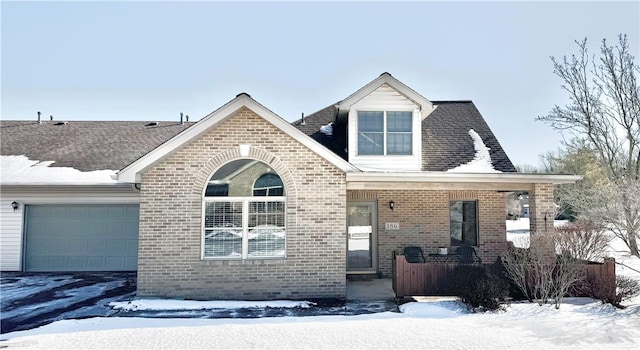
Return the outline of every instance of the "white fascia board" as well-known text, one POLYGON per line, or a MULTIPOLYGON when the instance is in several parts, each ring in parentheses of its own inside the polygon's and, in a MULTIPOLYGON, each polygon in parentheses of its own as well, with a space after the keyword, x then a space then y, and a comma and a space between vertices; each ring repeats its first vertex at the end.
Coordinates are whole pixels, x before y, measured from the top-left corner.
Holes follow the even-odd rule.
POLYGON ((7 182, 5 183, 0 183, 0 187, 4 188, 9 187, 28 187, 32 186, 37 187, 54 187, 58 188, 63 187, 75 188, 84 187, 117 188, 128 188, 132 186, 130 183, 115 182, 103 183, 77 182, 11 182, 7 182))
POLYGON ((462 183, 470 182, 479 183, 547 183, 556 185, 563 184, 570 184, 582 179, 583 177, 579 175, 532 174, 514 173, 448 173, 444 172, 386 173, 379 173, 364 172, 360 173, 348 173, 346 177, 347 183, 352 182, 435 182, 462 183))
POLYGON ((257 102, 247 94, 240 94, 234 99, 208 115, 192 126, 169 140, 118 172, 117 179, 122 182, 137 183, 141 182, 140 173, 179 149, 183 145, 188 143, 207 131, 211 127, 221 122, 243 107, 248 108, 319 155, 345 172, 358 171, 355 167, 294 127, 286 121, 257 102))
POLYGON ((349 110, 351 106, 358 102, 384 84, 388 85, 395 89, 400 93, 421 107, 422 115, 422 120, 435 109, 433 103, 403 83, 390 74, 385 72, 377 78, 360 89, 339 103, 338 106, 339 110, 349 110))

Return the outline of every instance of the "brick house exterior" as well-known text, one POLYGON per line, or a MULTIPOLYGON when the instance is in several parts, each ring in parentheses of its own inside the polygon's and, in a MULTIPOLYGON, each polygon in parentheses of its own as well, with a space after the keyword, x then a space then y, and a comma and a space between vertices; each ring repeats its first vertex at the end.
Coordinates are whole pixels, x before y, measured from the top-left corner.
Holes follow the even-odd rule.
POLYGON ((346 187, 345 174, 334 166, 261 118, 245 107, 235 113, 197 139, 155 165, 143 173, 140 206, 140 231, 138 281, 138 296, 181 297, 199 299, 288 299, 318 297, 340 297, 346 294, 345 269, 345 209, 346 187), (260 160, 273 167, 283 180, 286 189, 287 259, 241 260, 203 260, 201 256, 202 218, 202 195, 208 179, 215 170, 229 161, 241 158, 238 144, 251 144, 247 158, 260 160), (331 183, 331 190, 327 192, 326 185, 331 183))
MULTIPOLYGON (((137 229, 117 243, 123 246, 137 244, 137 296, 200 299, 290 299, 346 297, 346 276, 356 274, 391 277, 392 256, 408 246, 420 246, 426 254, 437 252, 440 247, 474 246, 483 262, 494 262, 506 246, 505 197, 511 191, 529 191, 531 233, 548 231, 555 184, 576 182, 577 176, 518 173, 472 101, 429 101, 386 72, 345 99, 291 123, 278 116, 244 93, 195 123, 92 122, 63 124, 1 122, 13 131, 2 136, 2 155, 26 155, 28 159, 51 160, 83 170, 120 169, 111 182, 58 186, 2 184, 2 190, 22 208, 56 210, 95 209, 128 210, 136 215, 137 229), (476 172, 468 165, 483 161, 484 169, 476 172), (131 153, 123 152, 121 144, 131 144, 131 153), (462 166, 472 170, 454 172, 462 166)), ((16 223, 9 229, 2 228, 2 270, 46 271, 49 267, 31 270, 23 252, 31 247, 20 244, 22 237, 37 234, 21 224, 31 221, 27 210, 2 211, 2 221, 16 223)), ((75 252, 58 252, 53 260, 62 261, 75 252)), ((89 253, 82 259, 102 259, 89 253)), ((118 265, 126 271, 132 265, 118 265)), ((61 232, 42 232, 54 236, 61 232)))

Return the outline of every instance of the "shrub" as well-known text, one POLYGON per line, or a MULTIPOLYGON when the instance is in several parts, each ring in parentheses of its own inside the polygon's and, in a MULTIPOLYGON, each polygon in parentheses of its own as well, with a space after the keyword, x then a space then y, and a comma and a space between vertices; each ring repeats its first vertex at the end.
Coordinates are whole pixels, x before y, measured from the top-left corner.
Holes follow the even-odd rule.
POLYGON ((621 303, 634 297, 640 294, 640 283, 636 280, 623 276, 618 276, 614 279, 612 278, 604 280, 599 280, 592 278, 588 278, 586 285, 586 293, 591 297, 599 300, 603 303, 609 303, 618 308, 625 308, 621 303))
POLYGON ((486 272, 482 267, 461 265, 456 267, 453 271, 450 277, 451 287, 451 292, 461 298, 462 301, 475 311, 479 309, 494 310, 499 309, 509 295, 508 290, 508 283, 504 280, 497 276, 486 272))

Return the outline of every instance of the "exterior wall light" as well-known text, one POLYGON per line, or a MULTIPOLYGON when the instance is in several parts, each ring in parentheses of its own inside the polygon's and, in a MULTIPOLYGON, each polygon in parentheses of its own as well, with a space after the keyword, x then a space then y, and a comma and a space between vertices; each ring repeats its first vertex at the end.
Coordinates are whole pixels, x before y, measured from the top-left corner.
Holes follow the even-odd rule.
POLYGON ((395 206, 395 202, 394 201, 390 201, 389 204, 389 208, 393 211, 395 206))
POLYGON ((14 212, 18 210, 19 206, 19 204, 15 201, 14 200, 11 204, 12 207, 14 212))

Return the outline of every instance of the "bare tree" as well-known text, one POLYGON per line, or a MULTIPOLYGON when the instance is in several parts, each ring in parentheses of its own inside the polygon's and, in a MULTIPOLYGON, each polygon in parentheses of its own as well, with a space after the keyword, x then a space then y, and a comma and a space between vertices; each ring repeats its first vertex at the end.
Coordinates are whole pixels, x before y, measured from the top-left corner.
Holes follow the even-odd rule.
MULTIPOLYGON (((639 222, 640 206, 634 205, 639 193, 627 191, 629 187, 635 188, 640 180, 640 86, 637 80, 640 68, 630 52, 626 35, 620 34, 617 45, 609 46, 604 39, 601 43, 599 59, 589 54, 586 39, 577 43, 579 48, 578 54, 558 60, 553 56, 554 73, 564 82, 561 86, 569 95, 569 103, 563 107, 556 105, 548 115, 536 118, 547 123, 556 129, 569 134, 584 144, 586 148, 595 151, 597 165, 605 170, 607 182, 590 184, 597 197, 587 198, 586 193, 577 194, 571 199, 571 205, 583 215, 608 225, 616 235, 624 241, 632 254, 640 257, 638 242, 640 238, 640 226, 639 222), (608 191, 606 200, 600 200, 600 195, 604 190, 608 191)), ((585 190, 577 185, 576 190, 585 190)))
POLYGON ((512 216, 516 221, 521 214, 522 208, 520 199, 523 194, 519 192, 515 192, 510 194, 506 198, 506 214, 512 216))

